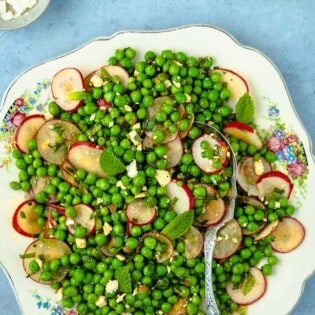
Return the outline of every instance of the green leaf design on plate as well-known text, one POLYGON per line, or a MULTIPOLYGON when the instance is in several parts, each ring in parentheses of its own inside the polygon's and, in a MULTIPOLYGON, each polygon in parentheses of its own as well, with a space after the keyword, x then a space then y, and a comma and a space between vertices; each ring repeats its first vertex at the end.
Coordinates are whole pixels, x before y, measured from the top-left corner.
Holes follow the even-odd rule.
POLYGON ((187 232, 192 225, 194 220, 194 212, 192 211, 185 211, 177 216, 174 220, 167 224, 161 232, 162 233, 172 240, 173 240, 180 237, 187 232))
POLYGON ((254 118, 255 106, 252 97, 247 93, 245 93, 238 101, 236 105, 235 111, 236 115, 236 120, 242 123, 243 123, 247 124, 253 122, 254 118))

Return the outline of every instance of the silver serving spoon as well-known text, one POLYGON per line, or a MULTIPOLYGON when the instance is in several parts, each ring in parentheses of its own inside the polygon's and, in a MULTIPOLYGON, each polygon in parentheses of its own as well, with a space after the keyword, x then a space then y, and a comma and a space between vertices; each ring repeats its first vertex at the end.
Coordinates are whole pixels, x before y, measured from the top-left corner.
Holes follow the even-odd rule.
POLYGON ((226 222, 230 221, 234 217, 235 199, 237 194, 236 183, 237 164, 235 156, 231 147, 228 141, 224 135, 216 129, 209 125, 203 123, 195 122, 194 124, 203 131, 208 134, 213 134, 219 139, 223 139, 229 147, 231 156, 229 161, 232 167, 232 175, 230 179, 230 190, 227 198, 225 198, 226 208, 226 213, 223 219, 218 223, 209 227, 205 234, 204 244, 205 266, 205 277, 206 299, 206 310, 208 315, 220 315, 216 302, 213 290, 212 281, 212 265, 213 253, 218 232, 220 228, 224 226, 226 222))

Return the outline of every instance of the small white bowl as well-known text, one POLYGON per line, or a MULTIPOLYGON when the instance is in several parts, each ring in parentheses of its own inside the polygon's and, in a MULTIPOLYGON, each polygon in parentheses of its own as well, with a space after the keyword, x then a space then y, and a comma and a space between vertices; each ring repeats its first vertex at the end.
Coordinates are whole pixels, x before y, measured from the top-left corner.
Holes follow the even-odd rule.
POLYGON ((45 10, 50 2, 50 0, 37 0, 37 2, 35 6, 27 11, 27 12, 18 17, 11 20, 6 21, 4 20, 0 17, 0 30, 12 30, 24 27, 35 21, 45 10))

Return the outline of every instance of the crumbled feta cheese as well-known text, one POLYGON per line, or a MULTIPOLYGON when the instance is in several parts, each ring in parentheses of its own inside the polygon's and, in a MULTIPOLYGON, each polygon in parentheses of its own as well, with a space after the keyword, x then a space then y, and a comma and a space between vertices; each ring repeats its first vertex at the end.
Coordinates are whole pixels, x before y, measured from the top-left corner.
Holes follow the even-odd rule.
POLYGON ((118 254, 117 253, 116 258, 121 261, 125 261, 126 260, 125 256, 121 255, 122 254, 118 254))
POLYGON ((134 196, 136 199, 142 198, 146 197, 146 193, 142 192, 134 196))
POLYGON ((127 173, 128 177, 133 178, 137 176, 138 175, 137 164, 135 158, 131 163, 126 166, 127 173))
POLYGON ((116 187, 118 187, 124 190, 125 188, 126 190, 126 187, 122 182, 120 179, 118 182, 117 180, 116 187))
POLYGON ((164 187, 171 181, 171 177, 169 172, 165 170, 157 170, 155 178, 156 178, 159 184, 163 187, 164 187))
POLYGON ((136 130, 132 130, 132 131, 128 133, 128 137, 134 145, 138 145, 141 144, 140 137, 136 130))
POLYGON ((107 293, 113 293, 117 291, 118 289, 118 281, 116 280, 110 280, 107 284, 105 289, 107 293))
POLYGON ((73 219, 69 218, 67 219, 66 220, 66 225, 69 226, 74 225, 75 221, 73 219))
POLYGON ((6 20, 11 20, 20 16, 23 14, 27 14, 29 12, 26 10, 30 9, 36 5, 37 1, 38 0, 1 0, 0 3, 0 14, 2 19, 8 21, 6 20))
POLYGON ((75 241, 77 247, 81 249, 82 249, 86 248, 87 244, 87 242, 85 238, 76 238, 75 241))
POLYGON ((281 206, 280 202, 278 201, 276 202, 275 203, 275 207, 274 205, 275 209, 279 209, 281 206))
POLYGON ((97 87, 102 87, 104 83, 103 79, 99 76, 99 75, 95 74, 91 77, 90 82, 94 87, 99 88, 97 87))
POLYGON ((254 170, 256 175, 258 176, 263 174, 264 172, 264 167, 263 163, 261 159, 254 161, 254 170))
POLYGON ((126 104, 124 107, 127 112, 132 112, 133 109, 132 108, 130 105, 126 104))
POLYGON ((112 226, 106 222, 105 222, 103 226, 103 232, 105 236, 109 235, 110 234, 112 230, 112 226))
POLYGON ((116 301, 118 303, 122 302, 126 294, 127 293, 123 293, 123 294, 118 295, 116 301))
POLYGON ((107 305, 107 300, 105 296, 99 296, 95 303, 96 306, 100 308, 101 308, 107 305))

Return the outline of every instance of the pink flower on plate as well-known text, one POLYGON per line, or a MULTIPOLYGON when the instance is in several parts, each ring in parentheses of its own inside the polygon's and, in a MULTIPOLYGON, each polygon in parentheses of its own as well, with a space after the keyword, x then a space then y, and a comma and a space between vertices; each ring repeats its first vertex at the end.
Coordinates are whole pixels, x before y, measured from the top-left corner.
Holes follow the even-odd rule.
POLYGON ((304 174, 305 168, 304 164, 299 160, 298 159, 295 163, 289 164, 287 165, 287 169, 289 173, 292 177, 296 177, 300 176, 304 174))
POLYGON ((268 139, 266 144, 268 149, 273 152, 275 153, 280 150, 281 150, 283 145, 281 139, 280 139, 273 135, 268 139))
POLYGON ((295 143, 293 142, 297 143, 299 139, 298 138, 297 136, 293 135, 288 135, 284 140, 285 144, 286 144, 295 143))

